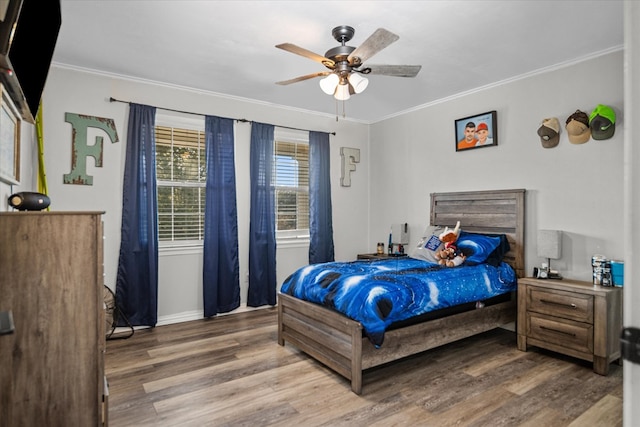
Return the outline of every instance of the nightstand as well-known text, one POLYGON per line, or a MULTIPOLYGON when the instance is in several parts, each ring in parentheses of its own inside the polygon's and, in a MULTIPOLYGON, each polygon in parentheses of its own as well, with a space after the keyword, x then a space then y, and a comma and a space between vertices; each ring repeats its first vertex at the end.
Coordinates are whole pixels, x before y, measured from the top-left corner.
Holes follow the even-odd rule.
POLYGON ((536 346, 592 362, 594 372, 607 376, 610 363, 621 357, 619 339, 622 328, 622 288, 594 285, 590 282, 566 279, 562 280, 527 278, 520 278, 518 285, 517 346, 519 350, 527 351, 528 346, 536 346))
POLYGON ((409 255, 405 254, 392 254, 390 255, 386 253, 381 254, 375 253, 372 253, 368 254, 359 254, 357 255, 357 259, 361 260, 362 259, 388 259, 392 258, 405 257, 409 255))

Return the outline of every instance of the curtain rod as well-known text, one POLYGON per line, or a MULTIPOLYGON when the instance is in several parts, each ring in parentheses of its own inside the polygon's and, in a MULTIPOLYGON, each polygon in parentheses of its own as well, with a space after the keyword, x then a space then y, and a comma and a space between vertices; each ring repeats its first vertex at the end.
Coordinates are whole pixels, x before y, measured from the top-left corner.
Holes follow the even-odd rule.
MULTIPOLYGON (((197 113, 168 108, 162 107, 154 107, 162 110, 194 115, 206 116, 206 114, 197 113)), ((295 130, 306 131, 310 131, 307 129, 303 129, 292 127, 277 125, 273 125, 283 128, 295 130)), ((117 102, 129 104, 132 102, 120 100, 110 97, 109 100, 111 102, 117 102)), ((246 119, 232 119, 238 122, 247 123, 253 123, 253 121, 246 119)), ((328 133, 335 136, 337 132, 330 132, 328 133)))

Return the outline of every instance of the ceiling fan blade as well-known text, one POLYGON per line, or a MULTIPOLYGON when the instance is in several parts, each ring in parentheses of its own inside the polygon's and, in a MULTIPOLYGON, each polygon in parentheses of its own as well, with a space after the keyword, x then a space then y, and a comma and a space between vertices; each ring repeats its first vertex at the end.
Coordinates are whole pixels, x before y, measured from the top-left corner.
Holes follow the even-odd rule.
POLYGON ((399 39, 399 36, 383 28, 379 28, 358 47, 354 51, 349 54, 348 58, 349 64, 358 65, 363 63, 377 53, 399 39))
POLYGON ((325 76, 331 74, 331 71, 325 71, 323 72, 319 72, 306 75, 295 78, 289 80, 276 82, 276 84, 281 85, 286 85, 318 77, 325 76))
POLYGON ((421 65, 370 65, 366 67, 372 70, 368 74, 377 75, 383 75, 397 77, 415 77, 421 69, 421 65))
POLYGON ((335 62, 330 59, 293 44, 289 43, 284 43, 274 46, 276 47, 295 54, 302 56, 320 63, 326 66, 331 67, 335 66, 335 62))

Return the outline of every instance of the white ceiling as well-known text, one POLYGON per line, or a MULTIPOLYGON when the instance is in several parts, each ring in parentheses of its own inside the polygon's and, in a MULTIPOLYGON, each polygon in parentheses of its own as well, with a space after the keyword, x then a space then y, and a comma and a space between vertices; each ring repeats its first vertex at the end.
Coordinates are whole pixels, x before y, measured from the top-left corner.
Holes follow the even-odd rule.
MULTIPOLYGON (((284 86, 274 83, 327 69, 318 62, 274 47, 286 41, 321 55, 339 44, 331 35, 331 30, 338 25, 350 25, 357 31, 348 45, 357 47, 380 26, 400 36, 399 40, 377 54, 364 64, 423 65, 416 78, 407 78, 370 75, 367 91, 350 98, 344 105, 347 118, 370 123, 478 88, 623 48, 623 2, 619 0, 589 1, 570 0, 430 1, 317 1, 61 0, 62 25, 53 59, 54 63, 163 83, 331 115, 342 114, 342 105, 321 91, 316 78, 284 86)), ((145 100, 127 99, 137 103, 145 100)))

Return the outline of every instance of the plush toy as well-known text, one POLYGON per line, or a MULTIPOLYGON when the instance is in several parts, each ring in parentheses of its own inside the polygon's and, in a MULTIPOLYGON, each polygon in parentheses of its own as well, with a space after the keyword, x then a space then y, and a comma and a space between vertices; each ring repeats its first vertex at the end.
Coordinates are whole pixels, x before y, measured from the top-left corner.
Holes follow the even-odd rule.
POLYGON ((447 227, 445 227, 444 231, 439 235, 439 239, 445 244, 445 248, 451 245, 454 245, 457 240, 459 234, 460 228, 460 221, 457 220, 456 227, 452 230, 447 227))
POLYGON ((458 250, 455 245, 460 231, 460 222, 458 221, 455 228, 452 230, 447 227, 445 229, 439 236, 440 241, 444 243, 444 248, 436 252, 435 256, 439 264, 449 267, 454 267, 462 264, 466 258, 464 254, 458 250))

